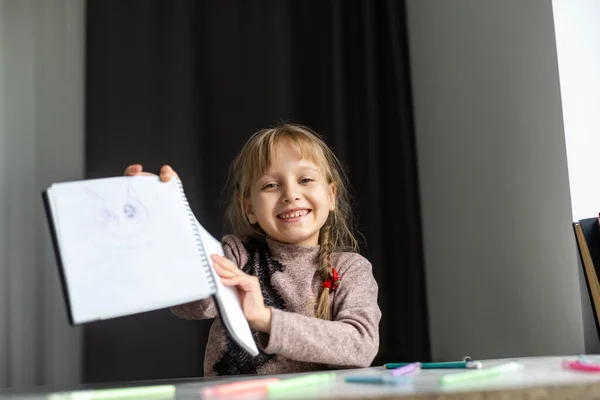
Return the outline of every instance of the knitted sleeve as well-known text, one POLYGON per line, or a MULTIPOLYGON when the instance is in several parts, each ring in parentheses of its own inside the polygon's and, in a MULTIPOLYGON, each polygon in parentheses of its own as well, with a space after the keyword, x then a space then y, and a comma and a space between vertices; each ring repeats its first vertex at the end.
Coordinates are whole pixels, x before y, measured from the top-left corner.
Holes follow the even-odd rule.
POLYGON ((329 321, 272 308, 271 331, 269 335, 260 335, 261 346, 266 353, 279 355, 297 361, 319 363, 342 367, 369 367, 378 352, 379 342, 379 324, 381 312, 377 303, 378 287, 372 273, 372 266, 366 259, 355 253, 341 253, 333 263, 342 280, 333 297, 332 312, 333 320, 329 321))
MULTIPOLYGON (((170 309, 172 313, 181 318, 188 319, 211 319, 217 317, 217 309, 213 298, 209 296, 209 298, 172 307, 170 309)), ((247 254, 242 242, 238 237, 231 235, 226 235, 222 240, 225 257, 232 261, 240 268, 247 262, 247 254)))

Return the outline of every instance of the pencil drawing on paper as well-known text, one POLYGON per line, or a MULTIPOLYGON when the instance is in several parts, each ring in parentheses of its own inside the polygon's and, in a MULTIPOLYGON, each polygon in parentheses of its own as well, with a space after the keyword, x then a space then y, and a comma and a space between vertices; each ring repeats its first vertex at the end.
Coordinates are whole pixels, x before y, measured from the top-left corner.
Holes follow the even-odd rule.
POLYGON ((97 193, 88 188, 85 188, 85 193, 96 201, 95 204, 94 215, 96 224, 101 231, 114 236, 124 238, 135 236, 143 232, 148 225, 150 218, 147 208, 142 203, 136 193, 131 181, 129 179, 127 186, 126 192, 121 200, 109 202, 97 193))

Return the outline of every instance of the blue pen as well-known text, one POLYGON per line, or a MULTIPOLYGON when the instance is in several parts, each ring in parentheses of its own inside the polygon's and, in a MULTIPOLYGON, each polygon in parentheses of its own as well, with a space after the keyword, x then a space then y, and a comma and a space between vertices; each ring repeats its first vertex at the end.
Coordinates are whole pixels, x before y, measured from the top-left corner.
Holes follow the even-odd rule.
POLYGON ((358 383, 381 384, 392 384, 394 385, 399 384, 403 384, 412 380, 406 376, 401 376, 379 375, 359 375, 355 376, 345 376, 345 382, 352 383, 358 383))

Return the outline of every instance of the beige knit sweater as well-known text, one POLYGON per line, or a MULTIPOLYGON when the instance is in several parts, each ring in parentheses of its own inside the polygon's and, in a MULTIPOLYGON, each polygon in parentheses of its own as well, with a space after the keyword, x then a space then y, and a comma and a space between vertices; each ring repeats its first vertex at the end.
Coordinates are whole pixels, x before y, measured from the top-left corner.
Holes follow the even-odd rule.
POLYGON ((260 355, 253 358, 231 341, 226 330, 222 324, 212 298, 170 308, 175 315, 188 319, 215 319, 210 330, 205 356, 204 367, 205 376, 241 374, 269 374, 314 371, 329 368, 368 367, 378 352, 380 311, 377 302, 378 287, 372 274, 371 264, 357 253, 333 253, 331 260, 341 279, 340 287, 331 295, 332 321, 315 318, 315 305, 323 283, 317 271, 319 246, 300 247, 266 239, 266 243, 255 239, 243 239, 229 235, 223 238, 225 256, 245 271, 259 278, 266 305, 272 308, 271 333, 267 334, 253 332, 261 351, 260 355))

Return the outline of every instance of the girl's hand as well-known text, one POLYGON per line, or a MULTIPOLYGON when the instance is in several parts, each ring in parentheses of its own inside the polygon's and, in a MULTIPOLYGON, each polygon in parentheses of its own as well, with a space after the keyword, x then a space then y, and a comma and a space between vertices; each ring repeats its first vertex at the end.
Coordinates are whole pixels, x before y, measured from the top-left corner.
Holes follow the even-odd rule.
POLYGON ((264 301, 259 282, 255 276, 248 275, 240 269, 228 259, 216 254, 210 255, 214 263, 215 270, 221 278, 221 282, 226 286, 236 286, 239 294, 243 312, 251 328, 261 332, 269 333, 271 326, 271 310, 264 306, 264 301))
MULTIPOLYGON (((143 171, 143 166, 139 164, 134 164, 127 167, 124 174, 127 176, 156 176, 156 174, 151 173, 143 171)), ((178 177, 176 172, 168 165, 165 165, 161 167, 159 176, 161 181, 167 182, 173 178, 178 177)))

